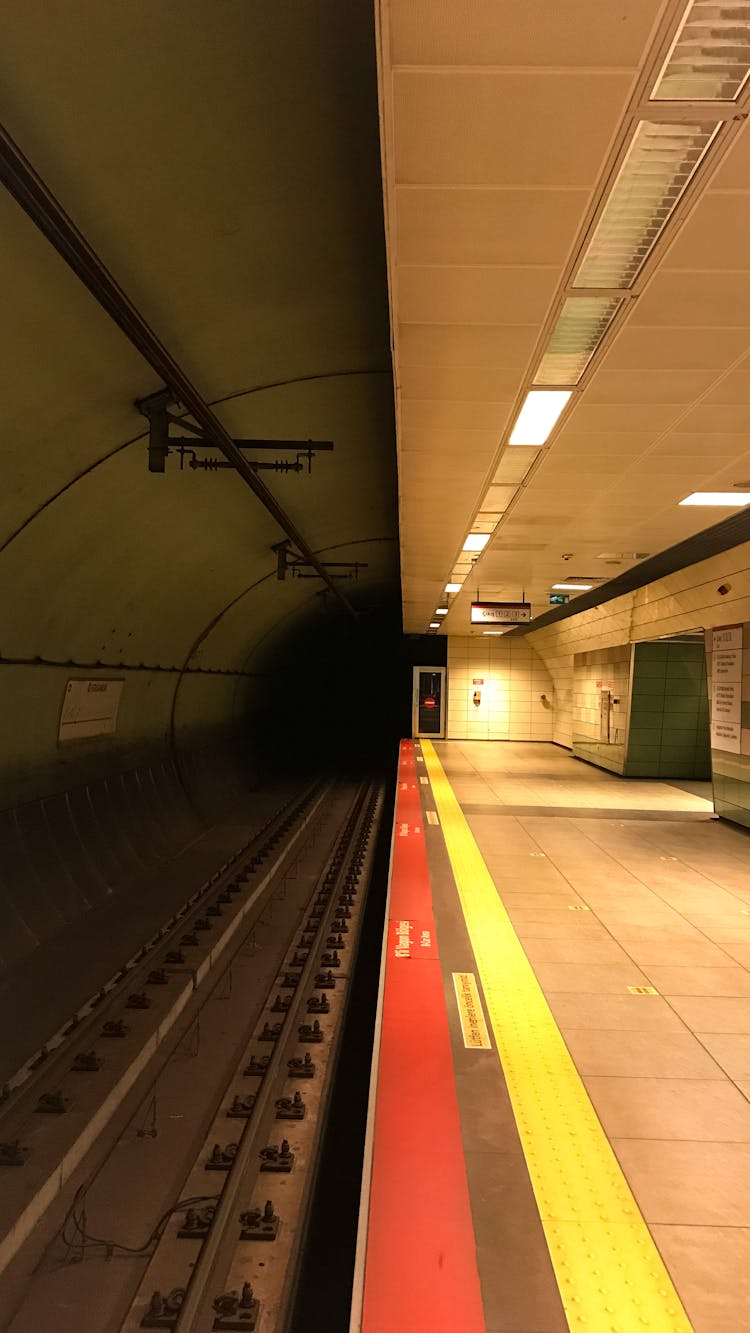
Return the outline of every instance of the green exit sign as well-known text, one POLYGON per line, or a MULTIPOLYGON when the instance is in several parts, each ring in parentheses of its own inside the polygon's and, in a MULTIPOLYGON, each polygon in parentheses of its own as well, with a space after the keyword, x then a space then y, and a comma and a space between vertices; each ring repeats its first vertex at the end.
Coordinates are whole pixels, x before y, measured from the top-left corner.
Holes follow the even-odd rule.
POLYGON ((553 592, 549 595, 550 605, 565 605, 569 600, 569 594, 565 593, 553 592))

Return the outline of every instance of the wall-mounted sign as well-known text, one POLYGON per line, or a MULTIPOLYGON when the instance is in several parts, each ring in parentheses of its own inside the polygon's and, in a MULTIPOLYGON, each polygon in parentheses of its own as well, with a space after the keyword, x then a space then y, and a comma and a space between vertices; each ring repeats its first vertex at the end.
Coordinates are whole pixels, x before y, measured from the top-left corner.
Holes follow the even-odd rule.
POLYGON ((67 682, 61 710, 58 738, 61 742, 115 733, 118 710, 124 681, 120 679, 72 679, 67 682))
POLYGON ((741 709, 743 629, 741 625, 712 630, 711 694, 711 744, 714 749, 737 753, 741 752, 741 709))
POLYGON ((566 593, 553 592, 549 594, 549 599, 550 605, 565 605, 570 599, 570 595, 566 593))
POLYGON ((473 678, 472 683, 474 685, 484 685, 484 678, 473 678))
POLYGON ((531 604, 527 603, 495 602, 472 602, 471 607, 471 624, 501 624, 510 625, 531 622, 531 604))

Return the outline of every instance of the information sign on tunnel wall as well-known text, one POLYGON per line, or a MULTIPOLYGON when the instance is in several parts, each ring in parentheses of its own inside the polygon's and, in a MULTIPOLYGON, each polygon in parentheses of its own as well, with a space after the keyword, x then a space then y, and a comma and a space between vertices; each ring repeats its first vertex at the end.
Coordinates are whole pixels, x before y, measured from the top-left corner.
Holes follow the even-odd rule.
POLYGON ((124 683, 123 679, 71 679, 67 683, 61 711, 58 740, 62 742, 115 733, 118 710, 124 683))

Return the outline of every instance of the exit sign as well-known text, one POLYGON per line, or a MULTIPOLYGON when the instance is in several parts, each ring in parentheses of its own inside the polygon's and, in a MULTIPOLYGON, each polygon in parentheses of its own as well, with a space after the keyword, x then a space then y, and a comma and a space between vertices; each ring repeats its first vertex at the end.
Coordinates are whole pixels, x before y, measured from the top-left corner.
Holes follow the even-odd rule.
POLYGON ((565 593, 553 592, 549 594, 550 605, 563 605, 569 602, 569 594, 565 593))

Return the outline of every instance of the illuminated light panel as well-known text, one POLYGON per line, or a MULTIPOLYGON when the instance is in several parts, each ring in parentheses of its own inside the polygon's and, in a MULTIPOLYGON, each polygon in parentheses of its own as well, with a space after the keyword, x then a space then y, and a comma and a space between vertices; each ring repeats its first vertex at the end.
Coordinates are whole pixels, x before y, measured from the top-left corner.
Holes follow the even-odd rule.
POLYGON ((448 607, 437 607, 435 613, 437 615, 448 615, 448 607))
POLYGON ((479 552, 483 550, 489 540, 490 534, 473 533, 469 533, 465 539, 462 550, 467 551, 479 552))
POLYGON ((430 622, 429 627, 431 629, 435 629, 440 628, 440 622, 430 622))
POLYGON ((450 582, 445 585, 445 591, 447 594, 451 594, 459 592, 463 585, 459 582, 450 582))
POLYGON ((719 123, 706 124, 658 123, 640 121, 592 235, 585 249, 572 285, 576 288, 616 288, 626 290, 631 287, 675 209, 720 127, 719 123))
POLYGON ((750 504, 750 493, 743 494, 736 492, 695 492, 679 502, 680 506, 711 506, 742 507, 750 504))
POLYGON ((509 445, 527 445, 542 446, 547 440, 571 396, 571 390, 530 390, 516 421, 509 439, 509 445))
POLYGON ((557 583, 551 586, 556 591, 587 591, 592 589, 594 585, 592 584, 557 583))
POLYGON ((622 298, 606 296, 568 297, 565 301, 550 335, 546 350, 541 359, 533 380, 535 385, 577 385, 622 303, 622 298))
POLYGON ((693 0, 688 6, 650 97, 651 101, 735 101, 746 84, 750 70, 750 3, 746 0, 732 0, 731 4, 718 0, 693 0))
POLYGON ((504 630, 496 630, 488 631, 486 630, 482 632, 484 636, 500 636, 507 632, 504 630))

